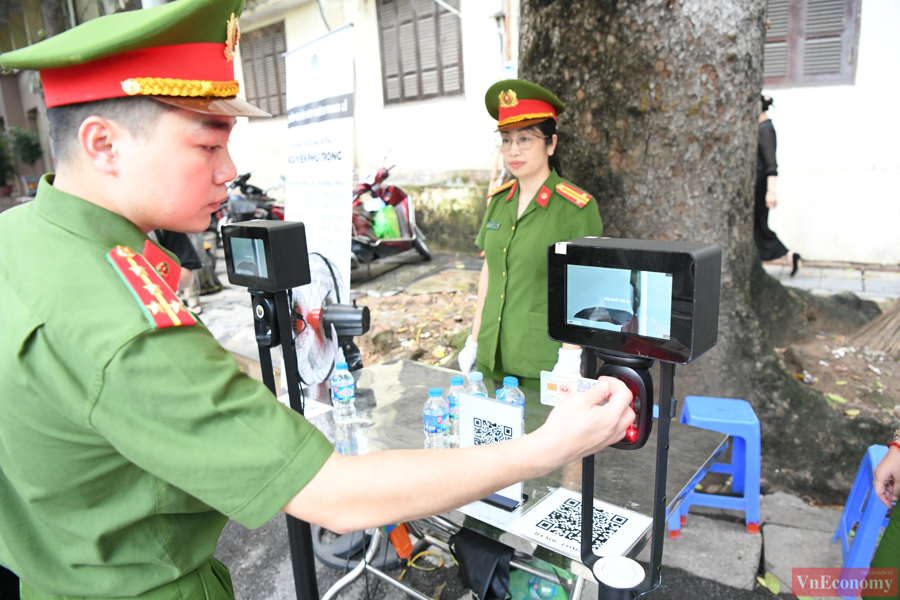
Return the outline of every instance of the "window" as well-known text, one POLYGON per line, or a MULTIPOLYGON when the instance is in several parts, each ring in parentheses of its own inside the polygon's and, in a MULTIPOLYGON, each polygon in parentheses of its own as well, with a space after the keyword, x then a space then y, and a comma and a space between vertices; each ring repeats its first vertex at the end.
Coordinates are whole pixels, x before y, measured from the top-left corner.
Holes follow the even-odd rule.
POLYGON ((768 0, 768 28, 766 34, 763 67, 766 87, 785 87, 809 85, 852 84, 855 78, 859 32, 861 0, 768 0))
MULTIPOLYGON (((384 104, 390 104, 421 100, 435 97, 463 94, 463 83, 460 17, 432 0, 377 0, 377 9, 381 49, 383 90, 384 104)), ((458 10, 460 0, 444 0, 441 4, 446 4, 458 10)))
POLYGON ((283 56, 286 51, 286 46, 283 21, 271 26, 241 34, 240 46, 245 92, 248 102, 269 113, 274 116, 286 115, 285 61, 283 56))

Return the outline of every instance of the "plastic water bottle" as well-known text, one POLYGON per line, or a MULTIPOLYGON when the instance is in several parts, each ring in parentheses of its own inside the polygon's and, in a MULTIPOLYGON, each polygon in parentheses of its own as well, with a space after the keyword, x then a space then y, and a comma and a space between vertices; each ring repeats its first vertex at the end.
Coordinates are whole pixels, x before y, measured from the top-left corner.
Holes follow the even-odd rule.
POLYGON ((449 408, 447 403, 443 397, 441 388, 435 388, 429 389, 429 397, 424 406, 423 411, 425 440, 424 445, 424 449, 438 449, 448 447, 447 441, 448 431, 445 425, 449 418, 449 408))
POLYGON ((476 396, 489 397, 487 389, 483 381, 483 374, 480 372, 474 371, 469 374, 469 383, 466 389, 467 392, 476 396))
POLYGON ((448 440, 450 447, 457 447, 459 443, 459 394, 465 391, 463 377, 459 376, 455 376, 451 378, 451 387, 448 389, 446 397, 449 407, 449 423, 448 440))
POLYGON ((333 409, 333 417, 336 422, 343 422, 354 421, 356 416, 355 403, 355 382, 353 376, 349 373, 347 362, 341 362, 336 365, 335 371, 331 379, 331 394, 333 409))
POLYGON ((503 382, 503 389, 497 390, 495 398, 518 406, 520 407, 523 425, 525 417, 525 399, 524 395, 518 387, 518 378, 511 376, 505 376, 503 382))
POLYGON ((357 425, 353 422, 337 422, 334 429, 335 439, 335 449, 341 454, 347 456, 358 456, 359 450, 357 435, 357 425))

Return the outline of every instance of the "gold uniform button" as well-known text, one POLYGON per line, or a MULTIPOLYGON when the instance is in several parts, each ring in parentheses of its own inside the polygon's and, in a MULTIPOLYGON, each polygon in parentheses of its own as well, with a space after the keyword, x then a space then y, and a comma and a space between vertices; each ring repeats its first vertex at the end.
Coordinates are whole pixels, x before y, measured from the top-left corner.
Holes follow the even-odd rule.
POLYGON ((515 225, 513 225, 511 229, 514 231, 515 229, 515 225))
POLYGON ((498 317, 498 322, 501 321, 501 317, 498 317))
POLYGON ((505 253, 507 252, 507 248, 504 248, 503 251, 505 253))
POLYGON ((502 274, 503 278, 504 277, 506 276, 506 272, 504 271, 502 274))
POLYGON ((501 300, 505 297, 503 296, 505 295, 501 294, 501 300))

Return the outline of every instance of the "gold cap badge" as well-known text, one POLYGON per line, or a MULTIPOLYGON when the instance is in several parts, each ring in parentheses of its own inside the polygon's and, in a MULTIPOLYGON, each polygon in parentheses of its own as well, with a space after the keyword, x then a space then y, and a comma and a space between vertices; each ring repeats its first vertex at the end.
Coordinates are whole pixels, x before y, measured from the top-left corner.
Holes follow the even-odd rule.
POLYGON ((240 38, 240 33, 238 23, 234 13, 232 13, 227 23, 227 29, 226 46, 224 52, 225 57, 228 62, 235 60, 235 50, 240 38))
POLYGON ((510 89, 511 90, 503 91, 499 94, 500 107, 505 108, 509 108, 514 107, 518 105, 518 100, 517 95, 515 91, 510 89))

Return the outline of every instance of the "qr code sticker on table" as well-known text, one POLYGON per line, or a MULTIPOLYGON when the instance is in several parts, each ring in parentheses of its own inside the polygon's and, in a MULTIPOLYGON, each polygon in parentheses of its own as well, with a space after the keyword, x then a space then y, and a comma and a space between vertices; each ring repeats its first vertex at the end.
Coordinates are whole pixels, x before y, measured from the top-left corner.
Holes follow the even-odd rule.
POLYGON ((495 423, 485 419, 476 417, 474 420, 474 445, 482 445, 509 440, 513 438, 513 432, 511 427, 495 423))
MULTIPOLYGON (((569 498, 563 502, 547 516, 537 523, 537 528, 556 535, 571 542, 580 542, 581 530, 581 510, 582 504, 580 500, 569 498)), ((627 517, 593 507, 593 533, 592 548, 597 551, 628 521, 627 517)))

